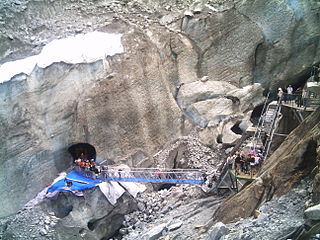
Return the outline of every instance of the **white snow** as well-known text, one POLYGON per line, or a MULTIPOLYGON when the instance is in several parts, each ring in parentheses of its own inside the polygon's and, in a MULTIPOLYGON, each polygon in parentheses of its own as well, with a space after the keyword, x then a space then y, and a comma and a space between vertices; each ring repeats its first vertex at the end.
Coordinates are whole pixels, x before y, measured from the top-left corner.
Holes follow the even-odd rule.
POLYGON ((17 74, 23 73, 27 75, 30 75, 36 65, 41 68, 45 68, 56 62, 63 62, 71 64, 84 63, 91 63, 104 58, 107 56, 114 56, 112 55, 123 53, 124 51, 121 41, 122 34, 114 34, 98 32, 90 32, 92 33, 82 34, 62 39, 55 40, 46 45, 42 50, 40 54, 20 60, 5 63, 0 66, 0 83, 8 81, 17 74))

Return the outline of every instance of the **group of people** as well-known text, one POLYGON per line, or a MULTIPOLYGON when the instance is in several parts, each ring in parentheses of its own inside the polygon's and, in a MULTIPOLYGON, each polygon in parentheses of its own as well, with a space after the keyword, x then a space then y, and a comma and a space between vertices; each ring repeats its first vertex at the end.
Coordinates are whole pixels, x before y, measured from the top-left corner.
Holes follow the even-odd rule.
POLYGON ((81 168, 85 170, 89 170, 94 172, 95 174, 99 174, 101 171, 98 166, 97 167, 94 159, 88 159, 86 154, 83 153, 82 152, 78 158, 74 160, 74 163, 81 168))
POLYGON ((281 102, 283 100, 286 104, 286 102, 290 102, 294 100, 295 98, 293 94, 294 90, 292 86, 290 85, 289 84, 287 88, 285 88, 285 92, 280 86, 278 89, 278 94, 277 92, 278 100, 279 98, 281 102))
POLYGON ((299 88, 298 88, 294 91, 293 87, 290 84, 286 89, 285 87, 285 92, 280 86, 278 89, 278 94, 277 92, 278 100, 283 101, 286 103, 296 103, 298 107, 305 105, 305 100, 307 97, 307 92, 305 89, 299 88))
POLYGON ((261 150, 256 151, 255 149, 251 149, 247 155, 242 151, 241 152, 237 152, 233 155, 228 156, 227 160, 228 168, 230 169, 234 169, 236 174, 244 173, 245 174, 250 174, 250 173, 254 174, 261 165, 263 161, 263 156, 261 152, 261 150))
MULTIPOLYGON (((286 103, 296 103, 298 107, 304 106, 306 104, 306 100, 308 97, 308 93, 305 89, 300 87, 295 90, 294 89, 291 85, 286 86, 288 87, 283 88, 279 87, 278 90, 277 94, 278 100, 283 101, 286 103)), ((314 66, 312 67, 311 76, 313 81, 319 83, 320 69, 320 65, 318 66, 314 66)))

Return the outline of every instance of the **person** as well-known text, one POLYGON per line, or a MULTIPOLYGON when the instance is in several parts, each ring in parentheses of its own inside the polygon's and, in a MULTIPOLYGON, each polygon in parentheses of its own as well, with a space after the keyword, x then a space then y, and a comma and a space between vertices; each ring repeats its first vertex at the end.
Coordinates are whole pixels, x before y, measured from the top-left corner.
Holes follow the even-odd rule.
MULTIPOLYGON (((319 68, 317 66, 313 66, 313 69, 311 75, 313 76, 313 80, 316 82, 319 82, 319 68)), ((320 68, 320 65, 319 66, 320 68)))
POLYGON ((75 159, 74 162, 77 166, 80 166, 81 159, 79 158, 77 159, 75 159))
POLYGON ((207 174, 206 173, 202 173, 202 176, 204 183, 207 182, 207 174))
POLYGON ((302 88, 300 87, 295 91, 296 97, 297 95, 296 102, 297 106, 300 107, 302 106, 302 88))
POLYGON ((251 148, 249 152, 250 155, 256 155, 256 150, 253 148, 251 148))
POLYGON ((291 85, 290 84, 287 88, 287 99, 289 102, 289 103, 293 100, 292 96, 293 97, 292 95, 293 93, 293 89, 291 85))
POLYGON ((242 169, 242 160, 241 156, 239 152, 236 153, 235 162, 235 170, 236 174, 239 174, 239 169, 242 169))
POLYGON ((307 103, 307 100, 308 94, 307 90, 303 89, 302 92, 302 106, 305 107, 306 107, 307 103))
POLYGON ((86 163, 83 161, 82 160, 79 164, 80 168, 84 169, 86 167, 86 163))
POLYGON ((233 161, 234 159, 232 155, 229 155, 227 158, 228 169, 232 169, 233 167, 233 161))
POLYGON ((247 158, 244 158, 242 162, 242 171, 246 174, 248 174, 250 170, 250 164, 252 156, 251 154, 248 154, 247 158))
POLYGON ((118 176, 121 180, 122 176, 122 175, 121 172, 122 174, 122 169, 118 169, 118 176))
POLYGON ((72 181, 66 178, 64 180, 65 184, 66 182, 66 187, 69 188, 73 185, 72 181))
POLYGON ((280 88, 279 86, 277 95, 278 97, 278 102, 279 100, 281 104, 281 102, 283 97, 283 91, 281 87, 280 88))
POLYGON ((160 180, 161 178, 161 172, 159 168, 157 172, 157 176, 160 180))

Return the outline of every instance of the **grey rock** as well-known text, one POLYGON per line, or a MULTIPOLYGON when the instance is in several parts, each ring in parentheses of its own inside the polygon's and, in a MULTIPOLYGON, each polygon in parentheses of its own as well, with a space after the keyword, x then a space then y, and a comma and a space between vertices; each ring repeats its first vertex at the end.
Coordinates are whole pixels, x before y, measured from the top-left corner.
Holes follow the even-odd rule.
POLYGON ((209 77, 207 76, 203 76, 201 79, 202 82, 205 82, 209 80, 209 77))
POLYGON ((165 214, 169 212, 172 208, 169 206, 165 206, 161 211, 162 214, 165 214))
POLYGON ((141 211, 145 211, 146 207, 144 203, 140 202, 137 204, 138 209, 141 211))
POLYGON ((182 220, 178 219, 176 220, 175 220, 169 224, 168 225, 167 227, 168 231, 173 231, 178 229, 182 226, 183 222, 182 220))
POLYGON ((227 234, 229 231, 229 230, 226 226, 226 225, 221 222, 217 222, 208 232, 208 235, 207 240, 219 240, 222 236, 227 234))
POLYGON ((128 234, 128 229, 126 228, 121 228, 119 231, 119 232, 121 235, 125 235, 128 234))
POLYGON ((46 229, 45 228, 41 228, 40 230, 40 234, 44 236, 48 234, 46 229))
POLYGON ((189 17, 193 17, 194 15, 192 11, 188 10, 187 9, 184 13, 185 16, 189 17))
POLYGON ((155 240, 161 237, 163 232, 167 230, 167 227, 165 223, 161 224, 157 225, 159 226, 154 227, 149 231, 142 236, 142 239, 147 240, 155 240))
POLYGON ((304 214, 306 218, 306 219, 313 220, 320 220, 320 204, 310 207, 309 208, 305 210, 304 214))
POLYGON ((193 10, 194 13, 198 14, 202 12, 203 10, 203 6, 201 6, 200 4, 196 6, 193 10))

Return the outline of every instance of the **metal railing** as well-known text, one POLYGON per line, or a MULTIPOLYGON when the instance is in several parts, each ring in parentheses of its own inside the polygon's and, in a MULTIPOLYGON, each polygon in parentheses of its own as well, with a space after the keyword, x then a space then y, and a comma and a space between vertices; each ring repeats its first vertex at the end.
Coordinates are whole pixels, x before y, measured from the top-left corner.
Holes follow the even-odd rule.
POLYGON ((98 179, 102 181, 118 181, 141 182, 161 183, 182 184, 201 184, 205 182, 205 176, 203 170, 189 169, 168 169, 146 168, 125 168, 113 167, 101 166, 96 169, 102 168, 95 172, 88 169, 77 166, 74 169, 82 175, 94 179, 98 179))
POLYGON ((308 91, 306 93, 302 94, 290 94, 284 93, 283 95, 282 104, 285 104, 300 108, 304 110, 308 110, 306 109, 308 108, 312 110, 316 108, 316 107, 320 105, 320 96, 319 96, 312 92, 308 91))
POLYGON ((277 104, 272 106, 274 107, 274 110, 273 115, 270 124, 269 129, 266 129, 267 138, 265 144, 264 143, 264 148, 262 153, 265 161, 268 156, 269 152, 273 138, 276 129, 277 129, 281 114, 281 99, 278 99, 277 104))
POLYGON ((252 142, 253 149, 255 150, 257 146, 259 139, 260 141, 263 126, 265 121, 265 117, 264 117, 267 111, 268 110, 266 110, 268 106, 267 104, 269 100, 270 92, 268 92, 267 96, 264 103, 263 108, 260 115, 256 130, 253 137, 252 142))

